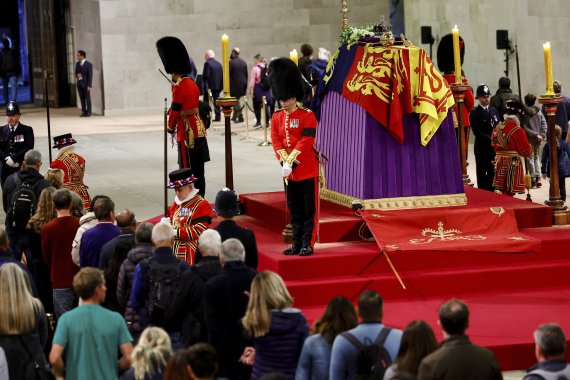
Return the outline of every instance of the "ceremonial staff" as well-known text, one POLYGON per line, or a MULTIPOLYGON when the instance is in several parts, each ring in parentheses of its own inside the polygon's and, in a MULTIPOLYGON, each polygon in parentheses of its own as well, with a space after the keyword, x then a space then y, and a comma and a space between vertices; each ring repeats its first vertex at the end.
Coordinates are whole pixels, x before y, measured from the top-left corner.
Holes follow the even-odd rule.
MULTIPOLYGON (((533 202, 530 194, 530 190, 532 187, 532 180, 529 169, 529 163, 525 157, 521 158, 524 164, 525 170, 524 182, 526 190, 527 190, 526 201, 533 202)), ((518 45, 515 45, 515 55, 517 74, 517 81, 518 87, 519 101, 523 104, 520 76, 519 56, 518 53, 518 45)), ((524 123, 524 120, 521 120, 521 124, 524 123)))
POLYGON ((44 70, 44 84, 45 90, 44 92, 46 107, 47 126, 48 138, 47 140, 48 146, 49 161, 51 165, 52 159, 51 138, 51 134, 50 111, 49 103, 48 80, 49 78, 47 70, 44 70))
POLYGON ((167 158, 167 141, 168 137, 167 122, 167 98, 164 98, 164 161, 163 159, 164 165, 163 189, 164 195, 164 213, 165 217, 168 217, 168 208, 167 187, 164 185, 168 183, 167 158))

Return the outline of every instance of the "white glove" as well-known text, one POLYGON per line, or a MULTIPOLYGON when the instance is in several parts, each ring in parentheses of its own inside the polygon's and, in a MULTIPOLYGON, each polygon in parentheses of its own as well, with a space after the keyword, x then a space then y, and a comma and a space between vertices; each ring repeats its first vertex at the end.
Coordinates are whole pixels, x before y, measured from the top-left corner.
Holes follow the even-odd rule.
POLYGON ((285 179, 286 178, 292 173, 292 166, 288 163, 286 161, 283 165, 282 170, 282 175, 285 179))
POLYGON ((13 167, 18 167, 19 165, 19 163, 15 163, 9 155, 5 160, 7 165, 13 167))
POLYGON ((164 223, 170 225, 171 225, 171 221, 170 218, 166 217, 162 217, 160 221, 160 223, 164 223))

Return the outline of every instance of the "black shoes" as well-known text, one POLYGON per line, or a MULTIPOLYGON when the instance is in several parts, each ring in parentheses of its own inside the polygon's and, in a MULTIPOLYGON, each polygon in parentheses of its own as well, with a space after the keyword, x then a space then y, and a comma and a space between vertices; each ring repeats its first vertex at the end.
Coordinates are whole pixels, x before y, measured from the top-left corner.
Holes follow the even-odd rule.
POLYGON ((300 250, 299 255, 300 256, 309 256, 313 254, 313 248, 309 247, 304 247, 300 250))
POLYGON ((253 129, 259 129, 263 126, 259 123, 256 123, 253 127, 253 129))
POLYGON ((295 255, 299 255, 302 249, 301 248, 298 244, 293 244, 292 246, 284 250, 283 251, 282 253, 287 256, 295 255))

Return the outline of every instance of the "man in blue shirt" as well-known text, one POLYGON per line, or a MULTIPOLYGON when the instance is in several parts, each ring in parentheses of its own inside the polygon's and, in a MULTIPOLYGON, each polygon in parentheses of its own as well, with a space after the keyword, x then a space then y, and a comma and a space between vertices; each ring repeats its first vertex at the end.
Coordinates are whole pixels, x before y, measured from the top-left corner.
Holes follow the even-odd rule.
MULTIPOLYGON (((377 292, 372 290, 366 290, 360 297, 358 304, 358 312, 362 322, 355 328, 347 331, 353 336, 365 345, 375 342, 380 333, 385 327, 382 323, 383 311, 383 300, 377 292)), ((329 375, 331 380, 357 379, 357 359, 360 352, 356 346, 341 334, 336 337, 332 347, 330 368, 329 375)), ((385 340, 384 347, 388 352, 393 362, 395 361, 400 345, 402 334, 402 330, 391 329, 385 340)))
POLYGON ((98 220, 98 224, 84 233, 81 238, 80 253, 80 267, 99 267, 100 257, 102 247, 108 242, 120 234, 120 230, 115 224, 115 219, 114 202, 108 198, 101 198, 96 200, 94 207, 94 213, 98 220))

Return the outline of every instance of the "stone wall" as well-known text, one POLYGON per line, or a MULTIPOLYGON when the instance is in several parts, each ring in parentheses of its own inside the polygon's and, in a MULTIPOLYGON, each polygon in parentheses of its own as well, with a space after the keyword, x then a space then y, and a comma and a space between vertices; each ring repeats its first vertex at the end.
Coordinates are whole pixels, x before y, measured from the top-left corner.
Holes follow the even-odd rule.
MULTIPOLYGON (((104 69, 106 65, 103 59, 101 44, 101 32, 99 12, 99 1, 89 0, 72 0, 70 4, 71 26, 73 33, 73 44, 75 52, 78 50, 84 50, 88 56, 85 58, 93 64, 93 72, 92 91, 91 95, 92 101, 92 112, 96 114, 102 114, 104 111, 104 95, 104 69)), ((77 104, 80 109, 79 95, 77 96, 77 104)))
MULTIPOLYGON (((106 115, 143 110, 162 110, 165 96, 170 103, 170 87, 157 70, 162 65, 155 48, 155 41, 166 35, 172 35, 182 39, 201 74, 204 61, 204 52, 210 48, 214 50, 217 58, 221 58, 221 36, 225 33, 229 35, 231 47, 240 46, 242 58, 252 65, 254 55, 260 53, 268 58, 288 55, 290 50, 296 48, 299 52, 301 43, 309 42, 315 49, 321 46, 334 52, 341 29, 340 0, 282 0, 278 2, 263 0, 166 0, 162 1, 146 0, 72 0, 73 8, 85 10, 73 12, 73 23, 75 28, 76 46, 86 46, 100 39, 99 57, 93 52, 92 57, 104 84, 104 110, 106 115), (100 35, 91 37, 91 22, 100 22, 100 35), (83 15, 89 15, 88 21, 83 15)), ((388 16, 388 2, 383 0, 349 0, 350 12, 348 16, 351 24, 360 25, 376 23, 382 14, 388 16)))
MULTIPOLYGON (((429 45, 420 45, 420 25, 432 25, 432 33, 436 39, 433 52, 435 62, 436 49, 440 37, 450 32, 456 23, 459 27, 461 36, 465 40, 466 50, 464 69, 470 83, 474 87, 481 83, 487 83, 493 92, 498 88, 498 79, 505 74, 505 57, 504 50, 496 50, 496 29, 507 29, 513 45, 518 45, 520 62, 522 95, 531 92, 538 95, 545 92, 545 84, 542 43, 551 41, 554 78, 562 81, 565 90, 570 91, 570 63, 566 59, 570 50, 570 45, 566 42, 565 29, 570 8, 570 2, 563 0, 546 0, 542 1, 522 0, 405 0, 405 12, 406 34, 415 44, 429 51, 429 45)), ((510 56, 509 73, 513 91, 517 93, 515 55, 510 56)))

